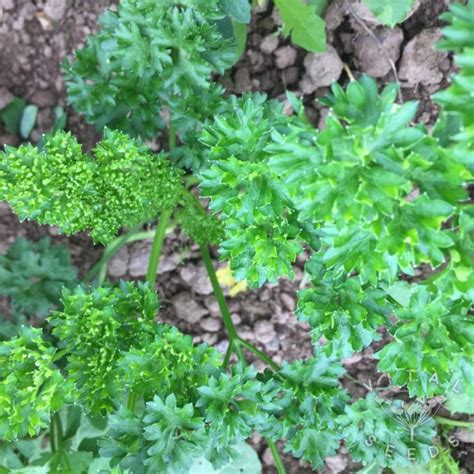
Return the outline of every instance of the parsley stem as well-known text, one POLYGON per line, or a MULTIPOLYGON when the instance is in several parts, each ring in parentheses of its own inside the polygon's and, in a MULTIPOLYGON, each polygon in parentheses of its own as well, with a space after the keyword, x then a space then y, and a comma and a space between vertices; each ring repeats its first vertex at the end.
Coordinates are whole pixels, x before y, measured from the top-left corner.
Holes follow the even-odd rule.
POLYGON ((176 147, 176 132, 172 124, 170 123, 169 122, 168 129, 168 145, 169 151, 173 151, 176 147))
MULTIPOLYGON (((199 244, 201 254, 213 288, 214 294, 219 306, 226 330, 229 337, 229 347, 224 360, 224 366, 226 367, 229 361, 232 349, 236 352, 238 358, 242 363, 246 364, 245 356, 242 350, 242 346, 253 352, 272 366, 279 368, 269 357, 249 343, 240 338, 233 322, 223 293, 217 278, 212 262, 207 245, 199 244)), ((274 459, 278 474, 286 474, 285 468, 277 448, 273 441, 267 438, 267 442, 271 450, 274 459)))
POLYGON ((277 470, 278 474, 286 474, 286 470, 277 448, 276 444, 271 440, 267 438, 267 443, 270 449, 275 462, 275 466, 277 470))
MULTIPOLYGON (((126 234, 120 236, 113 240, 105 249, 101 258, 89 271, 84 278, 87 281, 91 281, 96 275, 100 275, 103 270, 112 257, 124 246, 131 242, 153 238, 155 235, 155 231, 138 231, 134 229, 126 234)), ((99 276, 100 285, 103 281, 99 276)))
POLYGON ((55 425, 55 420, 54 416, 51 416, 50 425, 50 430, 49 435, 51 448, 51 452, 54 453, 56 452, 55 425))
POLYGON ((200 250, 214 293, 214 295, 218 303, 226 330, 230 339, 229 344, 232 345, 240 361, 244 363, 245 359, 244 355, 239 343, 238 343, 240 339, 232 319, 223 293, 217 278, 212 262, 207 245, 199 244, 200 250))
POLYGON ((55 412, 53 416, 54 422, 56 426, 56 440, 57 450, 61 452, 63 448, 63 433, 62 424, 59 412, 55 412))
POLYGON ((230 340, 224 358, 223 363, 224 369, 227 369, 231 357, 234 351, 234 346, 233 341, 230 340))
POLYGON ((169 221, 173 211, 172 209, 162 211, 155 234, 153 242, 150 256, 148 265, 148 269, 146 279, 149 283, 151 287, 154 287, 156 280, 156 276, 161 252, 165 236, 169 221))
POLYGON ((260 350, 252 344, 239 337, 237 343, 242 345, 245 348, 254 354, 261 360, 267 364, 269 366, 276 371, 280 370, 280 366, 276 363, 266 354, 262 351, 260 350))
POLYGON ((455 420, 447 418, 440 416, 435 416, 434 418, 437 423, 446 425, 451 426, 463 427, 470 428, 474 428, 474 422, 458 420, 455 420))
POLYGON ((137 393, 135 392, 130 392, 128 398, 127 405, 128 411, 129 409, 132 413, 134 411, 137 398, 137 393))

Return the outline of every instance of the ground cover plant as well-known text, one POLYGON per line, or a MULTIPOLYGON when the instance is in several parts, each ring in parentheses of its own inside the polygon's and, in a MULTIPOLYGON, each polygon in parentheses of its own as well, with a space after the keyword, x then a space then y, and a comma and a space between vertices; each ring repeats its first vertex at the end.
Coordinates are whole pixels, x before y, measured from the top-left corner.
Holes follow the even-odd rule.
MULTIPOLYGON (((224 97, 223 90, 212 82, 212 75, 232 66, 238 56, 230 11, 216 1, 122 0, 118 12, 109 11, 101 18, 101 29, 64 67, 70 103, 104 134, 91 153, 86 153, 70 132, 58 131, 45 137, 41 146, 7 147, 0 160, 0 194, 21 218, 55 226, 67 234, 85 231, 105 247, 103 257, 79 285, 64 253, 44 242, 35 246, 19 240, 3 258, 0 276, 12 286, 2 286, 19 312, 48 318, 40 329, 25 325, 0 345, 0 456, 3 472, 196 472, 197 463, 210 462, 208 469, 242 471, 247 454, 243 442, 256 432, 266 438, 279 473, 285 472, 280 449, 318 469, 344 443, 351 456, 374 473, 428 464, 433 473, 447 468, 453 460, 439 445, 435 419, 427 413, 425 401, 439 398, 455 411, 469 413, 474 390, 472 305, 474 213, 469 191, 474 171, 473 49, 474 3, 452 5, 440 47, 454 51, 460 69, 449 88, 435 96, 443 111, 433 129, 414 123, 417 102, 397 103, 397 85, 378 90, 375 80, 364 75, 344 88, 335 83, 323 103, 331 109, 324 130, 314 129, 297 97, 287 94, 295 113, 287 116, 281 104, 260 94, 224 97), (309 324, 315 356, 279 364, 238 335, 210 258, 209 245, 216 245, 236 278, 255 288, 284 276, 292 278, 295 261, 304 251, 309 255, 305 265, 308 284, 299 292, 296 317, 309 324), (165 231, 175 221, 199 246, 230 341, 226 355, 159 321, 159 302, 154 288, 165 231), (392 386, 406 387, 409 400, 386 400, 375 392, 354 402, 341 384, 344 360, 380 339, 382 329, 393 337, 377 354, 379 371, 386 373, 392 386), (129 240, 154 238, 146 281, 110 283, 105 280, 106 262, 129 240), (163 152, 152 153, 143 140, 167 137, 163 152), (249 352, 268 365, 260 372, 245 359, 249 352), (141 227, 157 219, 156 230, 146 233, 141 227), (42 258, 61 271, 44 272, 42 258), (25 290, 21 277, 38 284, 25 290), (199 197, 209 198, 208 210, 199 197), (58 285, 63 293, 58 304, 58 285)), ((243 472, 259 472, 255 463, 243 472)))

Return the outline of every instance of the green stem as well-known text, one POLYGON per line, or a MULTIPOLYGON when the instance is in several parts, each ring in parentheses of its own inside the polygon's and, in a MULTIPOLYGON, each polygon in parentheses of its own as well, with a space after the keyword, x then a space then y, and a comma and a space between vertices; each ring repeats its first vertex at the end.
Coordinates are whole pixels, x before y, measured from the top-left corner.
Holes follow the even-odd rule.
POLYGON ((130 392, 129 395, 127 404, 127 408, 132 412, 134 411, 136 403, 137 397, 137 393, 135 392, 130 392))
POLYGON ((51 418, 50 423, 50 431, 49 435, 51 448, 51 452, 54 453, 56 452, 56 442, 55 425, 55 421, 54 414, 51 418))
POLYGON ((460 427, 464 427, 473 429, 474 427, 474 422, 455 420, 447 418, 440 416, 435 416, 434 418, 437 423, 446 425, 451 426, 460 427))
POLYGON ((62 424, 59 412, 55 412, 53 416, 54 422, 56 426, 56 430, 57 450, 61 452, 63 448, 63 433, 62 424))
POLYGON ((169 151, 173 151, 176 147, 176 133, 174 128, 172 124, 170 123, 169 122, 168 129, 168 143, 169 151))
POLYGON ((66 454, 66 452, 62 451, 61 452, 61 453, 66 465, 67 472, 74 472, 69 462, 69 460, 66 454))
POLYGON ((117 238, 106 247, 101 258, 84 277, 85 280, 90 281, 97 275, 104 271, 103 269, 114 255, 124 246, 131 242, 153 238, 155 235, 155 231, 144 231, 138 232, 134 228, 134 230, 117 238))
POLYGON ((230 361, 231 356, 234 351, 234 345, 233 341, 229 341, 229 344, 227 350, 225 354, 223 363, 224 369, 227 369, 228 366, 230 361))
POLYGON ((229 344, 232 344, 238 357, 241 362, 245 362, 245 357, 238 341, 240 340, 229 310, 223 293, 217 278, 207 246, 202 244, 199 244, 201 254, 214 292, 214 295, 218 303, 224 323, 225 327, 230 339, 229 344))
POLYGON ((273 457, 275 461, 275 466, 277 470, 278 474, 286 474, 286 470, 277 448, 276 444, 271 440, 267 438, 267 442, 270 449, 273 457))
MULTIPOLYGON (((226 302, 226 300, 217 278, 209 252, 207 245, 199 244, 201 254, 213 289, 214 295, 218 303, 222 317, 229 339, 229 346, 224 359, 224 367, 226 368, 229 362, 233 349, 241 363, 246 364, 245 356, 241 346, 244 346, 258 356, 276 370, 280 367, 261 351, 239 337, 226 302)), ((278 474, 286 474, 285 468, 277 448, 273 441, 266 439, 271 450, 274 459, 278 474)), ((200 209, 201 207, 199 200, 194 194, 186 190, 192 198, 198 201, 200 209)))
POLYGON ((254 354, 260 359, 272 368, 273 370, 278 371, 280 370, 280 366, 276 363, 267 355, 263 352, 250 343, 244 340, 239 337, 238 341, 237 342, 243 346, 245 348, 254 354))
POLYGON ((156 282, 156 276, 161 252, 166 232, 170 218, 172 214, 173 210, 164 210, 161 214, 155 234, 153 242, 150 256, 148 265, 148 269, 146 279, 150 284, 150 286, 154 286, 156 282))

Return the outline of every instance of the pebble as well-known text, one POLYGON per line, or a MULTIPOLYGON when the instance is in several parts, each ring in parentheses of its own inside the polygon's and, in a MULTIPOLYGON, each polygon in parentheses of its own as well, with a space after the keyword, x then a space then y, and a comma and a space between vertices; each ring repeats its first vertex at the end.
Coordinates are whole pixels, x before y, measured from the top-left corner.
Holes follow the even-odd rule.
POLYGON ((340 77, 343 69, 343 64, 336 51, 331 45, 327 45, 327 50, 322 53, 308 53, 303 61, 306 69, 306 73, 299 85, 303 93, 309 94, 317 90, 318 88, 330 85, 340 77))
POLYGON ((232 313, 231 316, 232 321, 235 325, 239 325, 242 321, 242 320, 239 314, 235 313, 232 313))
POLYGON ((214 295, 210 295, 212 296, 208 296, 204 299, 204 303, 206 307, 212 315, 220 315, 220 309, 216 299, 215 299, 214 295))
POLYGON ((429 85, 438 84, 443 78, 443 73, 439 68, 447 56, 446 52, 440 51, 435 48, 442 35, 441 29, 437 28, 429 28, 416 35, 405 47, 400 61, 399 72, 399 76, 402 81, 406 81, 408 86, 414 86, 420 83, 426 86, 429 85))
POLYGON ((235 88, 238 93, 248 92, 252 90, 252 83, 249 70, 245 68, 240 68, 236 70, 235 77, 235 88))
POLYGON ((172 303, 176 311, 178 318, 186 321, 192 324, 197 323, 203 316, 208 314, 208 311, 199 304, 196 301, 193 297, 189 292, 182 292, 174 296, 172 303))
POLYGON ((226 339, 224 339, 220 341, 215 345, 215 349, 221 353, 224 354, 226 353, 229 345, 229 341, 226 339))
POLYGON ((284 70, 282 76, 283 82, 284 80, 285 85, 291 85, 297 82, 299 74, 299 68, 297 67, 291 67, 289 68, 284 70))
POLYGON ((275 63, 278 69, 285 69, 290 67, 294 65, 295 61, 296 61, 297 53, 296 49, 288 45, 289 46, 284 46, 277 49, 274 53, 276 57, 275 63))
POLYGON ((131 276, 135 278, 145 276, 147 272, 148 261, 149 259, 151 247, 151 242, 136 245, 131 252, 129 264, 129 271, 131 276))
POLYGON ((124 246, 115 254, 109 262, 108 267, 108 274, 111 276, 116 278, 121 277, 127 273, 130 256, 128 248, 124 246))
POLYGON ((57 21, 61 21, 72 4, 72 0, 47 0, 44 7, 44 11, 52 20, 57 21))
POLYGON ((180 274, 181 278, 198 294, 203 295, 211 295, 213 292, 213 288, 204 265, 196 266, 191 264, 181 269, 180 274))
POLYGON ((374 32, 383 47, 383 51, 378 43, 366 32, 356 36, 354 47, 355 57, 361 71, 373 77, 383 77, 391 71, 391 66, 386 56, 390 58, 394 64, 397 62, 400 56, 401 47, 404 37, 402 29, 397 27, 392 29, 387 27, 377 27, 374 32))
POLYGON ((290 311, 294 311, 296 307, 296 302, 294 297, 287 293, 283 292, 284 293, 281 293, 280 297, 284 306, 290 311))
POLYGON ((262 460, 265 465, 269 465, 272 466, 275 464, 273 456, 271 452, 270 448, 266 448, 262 456, 262 460))
POLYGON ((217 332, 221 329, 222 325, 221 320, 218 318, 208 317, 200 320, 200 325, 205 331, 210 332, 217 332))
POLYGON ((265 345, 269 343, 276 337, 276 334, 274 326, 270 321, 266 320, 259 320, 255 325, 255 336, 257 341, 265 345))
POLYGON ((3 0, 2 4, 2 8, 6 11, 11 10, 14 8, 15 4, 14 0, 3 0))
POLYGON ((278 46, 279 42, 279 41, 278 37, 272 34, 265 37, 262 41, 260 45, 260 49, 263 53, 268 54, 270 54, 274 52, 278 46))
POLYGON ((326 457, 325 462, 326 466, 330 469, 331 474, 337 474, 344 471, 347 467, 347 457, 339 454, 338 455, 326 457))
POLYGON ((217 342, 218 338, 217 334, 212 334, 206 333, 202 335, 202 341, 209 345, 213 345, 217 342))
POLYGON ((4 108, 14 99, 14 95, 5 87, 0 87, 0 111, 4 108))
POLYGON ((41 108, 52 107, 57 104, 57 99, 55 94, 49 90, 37 90, 28 101, 36 105, 41 108))

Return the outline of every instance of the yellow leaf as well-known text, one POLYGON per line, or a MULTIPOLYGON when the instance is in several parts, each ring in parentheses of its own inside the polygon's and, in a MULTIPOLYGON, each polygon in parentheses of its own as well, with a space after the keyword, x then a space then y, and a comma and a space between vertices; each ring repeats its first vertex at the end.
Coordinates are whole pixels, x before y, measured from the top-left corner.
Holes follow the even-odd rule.
POLYGON ((234 278, 231 271, 229 266, 227 265, 224 267, 220 268, 216 271, 216 275, 220 285, 229 288, 229 295, 232 297, 236 296, 239 293, 247 290, 248 286, 246 280, 244 280, 237 282, 234 278))

